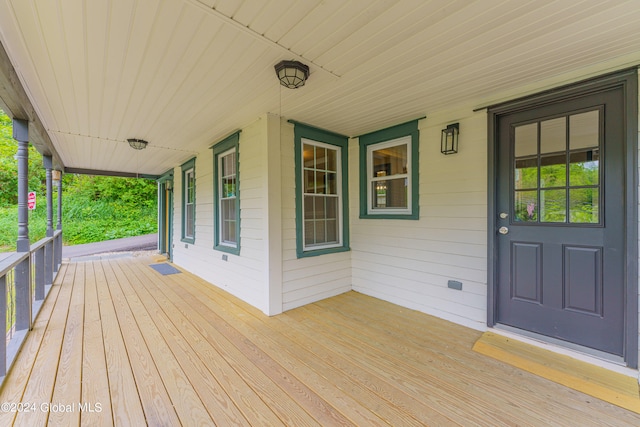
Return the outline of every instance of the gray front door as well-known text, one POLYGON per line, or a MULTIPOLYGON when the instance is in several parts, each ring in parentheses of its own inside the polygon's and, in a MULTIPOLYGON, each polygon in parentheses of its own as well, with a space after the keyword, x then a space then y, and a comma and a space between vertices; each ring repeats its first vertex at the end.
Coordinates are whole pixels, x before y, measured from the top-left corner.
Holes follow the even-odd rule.
POLYGON ((619 87, 605 90, 498 116, 496 124, 497 149, 496 250, 497 255, 495 322, 620 356, 624 356, 625 320, 625 171, 624 92, 619 87))

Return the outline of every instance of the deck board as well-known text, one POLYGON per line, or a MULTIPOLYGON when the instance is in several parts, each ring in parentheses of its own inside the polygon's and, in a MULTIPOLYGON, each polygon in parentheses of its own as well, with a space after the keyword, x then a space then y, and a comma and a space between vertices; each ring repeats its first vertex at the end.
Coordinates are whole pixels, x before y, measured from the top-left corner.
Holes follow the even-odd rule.
MULTIPOLYGON (((102 262, 106 275, 113 303, 116 308, 116 315, 129 358, 129 362, 135 379, 139 396, 144 412, 147 423, 151 425, 179 425, 179 419, 162 379, 157 366, 154 362, 149 348, 143 337, 143 333, 136 321, 132 311, 122 290, 119 281, 127 279, 121 275, 116 275, 117 263, 107 262, 102 262)), ((134 393, 133 389, 124 390, 127 395, 134 393)))
POLYGON ((98 300, 97 280, 93 263, 87 262, 85 272, 86 282, 84 295, 85 299, 84 322, 84 335, 82 357, 82 389, 81 402, 93 405, 93 410, 80 413, 82 425, 101 426, 107 427, 114 424, 111 410, 111 397, 109 391, 109 383, 102 329, 102 324, 100 317, 100 308, 98 300), (94 407, 99 402, 100 408, 94 407))
MULTIPOLYGON (((110 395, 111 407, 106 406, 105 410, 111 410, 114 424, 123 426, 144 425, 145 417, 133 372, 116 313, 116 308, 112 300, 109 288, 116 280, 109 280, 102 264, 98 262, 93 262, 96 271, 96 283, 99 305, 100 317, 110 395)), ((87 403, 105 404, 101 401, 87 403)))
POLYGON ((236 425, 241 426, 376 425, 572 425, 595 426, 640 425, 640 415, 572 390, 471 351, 479 332, 353 292, 311 304, 271 318, 220 289, 188 273, 163 276, 149 268, 155 258, 133 257, 64 264, 23 348, 0 393, 0 402, 77 404, 73 412, 0 413, 0 425, 146 425, 236 425), (94 411, 79 411, 78 403, 90 404, 94 411))

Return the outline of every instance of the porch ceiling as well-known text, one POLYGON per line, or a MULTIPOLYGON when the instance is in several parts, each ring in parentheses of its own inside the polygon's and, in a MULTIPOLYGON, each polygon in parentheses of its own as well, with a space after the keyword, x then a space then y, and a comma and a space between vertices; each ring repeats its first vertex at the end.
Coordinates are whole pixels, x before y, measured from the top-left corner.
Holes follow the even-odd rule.
POLYGON ((478 105, 498 101, 520 89, 583 70, 584 74, 640 63, 640 9, 635 1, 594 1, 430 0, 349 0, 136 0, 91 1, 87 0, 0 0, 0 38, 24 87, 65 166, 71 168, 160 174, 237 129, 245 126, 267 111, 351 136, 362 134, 464 103, 478 105), (296 59, 308 64, 312 73, 305 87, 297 90, 281 89, 272 66, 283 59, 296 59), (126 143, 126 138, 140 138, 150 141, 147 150, 135 153, 126 143))

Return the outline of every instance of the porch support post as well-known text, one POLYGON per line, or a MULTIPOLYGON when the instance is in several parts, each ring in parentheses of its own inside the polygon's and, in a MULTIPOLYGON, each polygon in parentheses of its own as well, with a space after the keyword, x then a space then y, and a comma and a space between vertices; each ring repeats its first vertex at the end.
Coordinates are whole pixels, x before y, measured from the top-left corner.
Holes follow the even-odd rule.
POLYGON ((28 192, 28 121, 19 119, 13 119, 13 136, 18 142, 18 149, 16 157, 18 164, 18 227, 17 252, 28 252, 30 248, 28 229, 28 205, 27 207, 28 192))
MULTIPOLYGON (((44 280, 41 284, 37 282, 35 296, 37 300, 44 299, 44 286, 51 284, 53 280, 54 260, 55 253, 54 240, 52 239, 44 246, 44 280)), ((54 232, 53 225, 53 200, 52 195, 53 191, 52 184, 52 156, 43 156, 43 162, 46 172, 46 192, 47 214, 47 220, 46 237, 53 237, 54 232)))
POLYGON ((43 156, 43 164, 46 170, 46 192, 47 214, 47 220, 46 237, 53 237, 53 201, 52 194, 53 190, 52 185, 52 156, 43 156))
MULTIPOLYGON (((62 172, 60 172, 60 178, 57 182, 57 191, 58 195, 57 200, 57 223, 56 230, 62 230, 62 172)), ((61 233, 56 240, 56 246, 55 253, 56 251, 55 269, 57 272, 62 262, 62 246, 63 248, 62 239, 61 233)))
POLYGON ((62 172, 60 172, 60 179, 57 183, 57 190, 58 194, 57 205, 57 224, 56 229, 58 230, 62 230, 62 172))
POLYGON ((267 113, 266 120, 266 139, 262 155, 266 160, 264 168, 266 179, 263 180, 264 192, 267 196, 267 214, 264 220, 264 225, 268 231, 266 253, 267 263, 265 267, 267 287, 267 305, 266 314, 273 316, 283 312, 283 298, 282 293, 283 269, 282 246, 282 196, 281 173, 281 135, 282 117, 267 113))
MULTIPOLYGON (((13 136, 18 142, 18 149, 16 157, 18 164, 18 227, 17 252, 30 252, 30 245, 28 230, 28 156, 29 134, 28 130, 29 124, 28 120, 17 119, 13 119, 13 136)), ((31 256, 29 256, 15 267, 15 288, 16 302, 15 309, 16 321, 15 323, 16 331, 30 329, 32 320, 31 289, 31 256)))

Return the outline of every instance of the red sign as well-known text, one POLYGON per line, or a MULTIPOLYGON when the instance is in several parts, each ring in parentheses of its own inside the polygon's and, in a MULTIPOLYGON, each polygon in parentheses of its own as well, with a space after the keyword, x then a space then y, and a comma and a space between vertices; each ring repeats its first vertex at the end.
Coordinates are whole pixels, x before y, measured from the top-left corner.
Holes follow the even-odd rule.
POLYGON ((36 192, 29 192, 28 195, 28 209, 30 210, 34 210, 36 207, 36 192))

